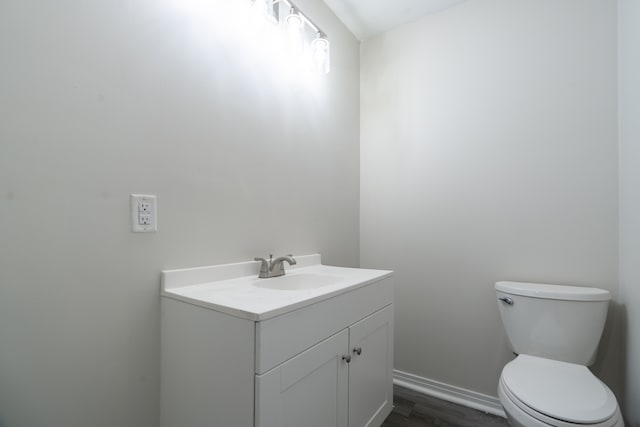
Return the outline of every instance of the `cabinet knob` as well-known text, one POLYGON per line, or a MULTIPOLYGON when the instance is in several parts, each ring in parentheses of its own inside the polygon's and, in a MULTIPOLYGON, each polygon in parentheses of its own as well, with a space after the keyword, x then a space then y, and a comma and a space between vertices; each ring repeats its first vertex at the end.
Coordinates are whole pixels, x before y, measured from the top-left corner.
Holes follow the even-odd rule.
POLYGON ((346 362, 346 363, 350 363, 351 359, 351 356, 349 355, 343 355, 342 358, 342 360, 346 362))
POLYGON ((353 353, 357 355, 361 355, 362 353, 362 348, 360 347, 356 347, 353 349, 353 353))

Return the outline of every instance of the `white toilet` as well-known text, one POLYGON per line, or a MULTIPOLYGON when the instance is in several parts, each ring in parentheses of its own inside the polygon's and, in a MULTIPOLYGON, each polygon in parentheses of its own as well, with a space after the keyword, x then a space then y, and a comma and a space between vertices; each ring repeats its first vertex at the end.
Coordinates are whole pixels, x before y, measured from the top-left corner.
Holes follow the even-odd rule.
POLYGON ((615 397, 609 388, 591 373, 587 367, 595 361, 596 352, 606 319, 610 295, 608 291, 594 288, 511 282, 498 282, 495 286, 497 294, 500 314, 508 337, 514 351, 518 356, 504 367, 499 381, 498 395, 512 426, 517 427, 623 427, 624 423, 615 397))

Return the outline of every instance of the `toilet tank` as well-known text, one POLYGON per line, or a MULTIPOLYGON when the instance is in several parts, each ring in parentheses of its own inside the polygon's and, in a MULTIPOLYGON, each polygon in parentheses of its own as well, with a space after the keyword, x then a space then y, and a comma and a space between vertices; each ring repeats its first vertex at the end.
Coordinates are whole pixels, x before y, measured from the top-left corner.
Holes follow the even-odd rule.
POLYGON ((605 324, 610 297, 610 293, 606 290, 596 288, 502 281, 495 284, 500 313, 508 338, 515 353, 536 356, 588 366, 594 362, 599 341, 605 324))

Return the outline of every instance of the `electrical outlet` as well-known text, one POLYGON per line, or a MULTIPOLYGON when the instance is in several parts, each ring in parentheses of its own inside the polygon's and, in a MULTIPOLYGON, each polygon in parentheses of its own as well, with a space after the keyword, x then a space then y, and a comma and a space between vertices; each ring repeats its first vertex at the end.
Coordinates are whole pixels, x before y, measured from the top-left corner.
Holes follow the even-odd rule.
POLYGON ((150 225, 152 220, 152 216, 148 214, 140 214, 138 220, 138 224, 141 225, 150 225))
POLYGON ((131 210, 132 232, 153 232, 157 231, 157 210, 156 195, 151 195, 131 194, 131 210))

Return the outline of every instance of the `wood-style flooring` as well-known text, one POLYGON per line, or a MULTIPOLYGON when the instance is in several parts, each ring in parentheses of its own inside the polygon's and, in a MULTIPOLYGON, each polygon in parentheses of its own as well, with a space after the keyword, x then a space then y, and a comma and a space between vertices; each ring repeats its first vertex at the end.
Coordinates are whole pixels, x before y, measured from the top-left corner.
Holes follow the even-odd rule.
POLYGON ((429 427, 433 426, 442 427, 500 427, 509 426, 506 419, 432 397, 423 395, 394 385, 394 410, 385 421, 381 427, 429 427))

